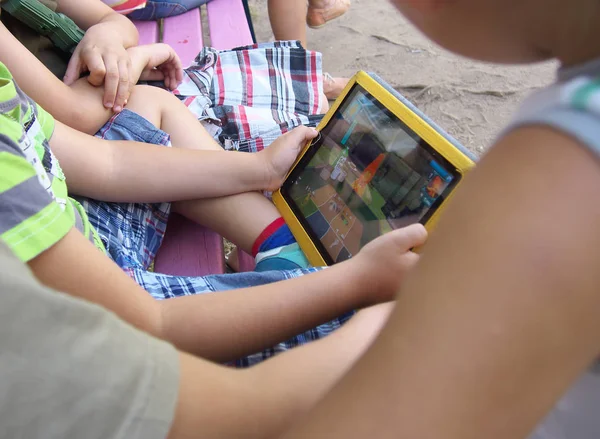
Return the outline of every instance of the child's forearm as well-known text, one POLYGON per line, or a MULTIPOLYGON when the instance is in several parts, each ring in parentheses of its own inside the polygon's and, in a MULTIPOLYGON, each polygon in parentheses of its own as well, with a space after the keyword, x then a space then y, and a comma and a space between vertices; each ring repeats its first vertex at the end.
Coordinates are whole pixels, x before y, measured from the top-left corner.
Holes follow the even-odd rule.
POLYGON ((270 175, 263 155, 237 152, 190 150, 183 148, 172 148, 130 141, 106 141, 89 136, 58 123, 49 144, 59 160, 68 180, 71 193, 106 201, 119 202, 158 202, 187 200, 222 196, 263 189, 267 187, 270 175))
POLYGON ((58 0, 58 11, 63 13, 71 18, 82 29, 87 30, 93 26, 99 24, 105 25, 104 30, 111 33, 111 38, 121 38, 125 48, 131 47, 137 45, 138 41, 138 33, 134 24, 127 18, 117 13, 103 3, 96 0, 58 0))
POLYGON ((80 186, 86 183, 86 195, 107 201, 124 202, 153 202, 176 201, 218 197, 266 189, 269 183, 268 167, 260 155, 237 152, 192 150, 181 148, 167 148, 159 146, 127 141, 110 142, 113 155, 110 176, 103 180, 104 188, 84 181, 80 186))
POLYGON ((168 437, 172 439, 196 437, 196 432, 202 430, 202 438, 243 437, 247 439, 275 438, 303 416, 339 379, 368 347, 379 332, 386 319, 391 306, 386 304, 362 311, 354 317, 342 328, 323 339, 281 354, 250 369, 240 370, 224 369, 185 354, 181 354, 181 377, 176 416, 168 437))
POLYGON ((351 263, 342 263, 317 273, 263 286, 204 295, 199 302, 197 297, 187 296, 161 302, 163 337, 173 342, 181 349, 215 361, 229 361, 263 350, 363 305, 369 302, 367 293, 369 289, 364 276, 360 274, 351 263))
POLYGON ((71 89, 56 77, 32 54, 0 23, 0 59, 8 68, 18 84, 24 92, 50 113, 58 120, 76 129, 92 134, 96 132, 110 117, 111 111, 104 108, 102 101, 103 89, 90 86, 84 78, 71 89))
POLYGON ((224 292, 197 295, 159 301, 155 300, 105 256, 100 253, 81 233, 73 230, 56 244, 31 261, 30 266, 38 279, 47 286, 98 304, 112 311, 126 321, 153 335, 171 342, 181 349, 215 360, 230 360, 268 348, 292 336, 333 318, 338 315, 369 302, 365 298, 365 276, 353 264, 352 260, 322 272, 275 284, 224 292))
POLYGON ((123 43, 123 47, 128 48, 138 45, 139 35, 137 29, 131 20, 126 17, 116 13, 112 13, 105 16, 99 23, 105 25, 104 30, 112 31, 114 35, 119 35, 123 43))

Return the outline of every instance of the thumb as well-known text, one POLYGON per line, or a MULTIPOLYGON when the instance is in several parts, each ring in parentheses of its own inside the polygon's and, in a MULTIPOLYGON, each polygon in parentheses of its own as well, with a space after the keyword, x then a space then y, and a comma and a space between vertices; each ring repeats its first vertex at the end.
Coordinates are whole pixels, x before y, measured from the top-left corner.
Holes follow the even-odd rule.
POLYGON ((319 134, 316 129, 304 126, 299 126, 286 133, 287 138, 288 142, 296 143, 302 145, 308 141, 315 138, 319 134))
POLYGON ((396 244, 404 251, 408 251, 409 249, 423 245, 426 241, 428 236, 428 232, 422 224, 416 223, 400 229, 396 230, 390 233, 395 234, 396 244))
POLYGON ((65 75, 63 80, 66 85, 71 85, 79 78, 81 71, 80 59, 79 48, 77 47, 70 59, 67 68, 65 75))

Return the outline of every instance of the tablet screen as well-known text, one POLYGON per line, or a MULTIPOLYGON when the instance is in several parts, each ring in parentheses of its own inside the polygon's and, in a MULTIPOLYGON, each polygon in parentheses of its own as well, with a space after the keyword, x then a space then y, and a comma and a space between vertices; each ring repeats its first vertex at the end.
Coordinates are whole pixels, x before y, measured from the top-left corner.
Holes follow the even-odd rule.
POLYGON ((359 85, 355 85, 315 142, 296 167, 282 188, 282 194, 308 233, 324 258, 329 264, 349 259, 367 243, 383 233, 417 222, 425 223, 459 179, 460 175, 455 168, 403 122, 359 85))

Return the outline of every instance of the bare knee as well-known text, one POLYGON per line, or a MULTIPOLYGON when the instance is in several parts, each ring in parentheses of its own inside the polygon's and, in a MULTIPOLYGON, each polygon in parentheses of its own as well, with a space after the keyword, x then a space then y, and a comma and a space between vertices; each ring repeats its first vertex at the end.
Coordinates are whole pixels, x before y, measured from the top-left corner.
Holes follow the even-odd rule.
POLYGON ((162 116, 166 107, 169 103, 171 99, 178 99, 167 91, 158 87, 143 85, 135 85, 127 102, 126 108, 140 115, 149 121, 157 127, 161 128, 162 116))

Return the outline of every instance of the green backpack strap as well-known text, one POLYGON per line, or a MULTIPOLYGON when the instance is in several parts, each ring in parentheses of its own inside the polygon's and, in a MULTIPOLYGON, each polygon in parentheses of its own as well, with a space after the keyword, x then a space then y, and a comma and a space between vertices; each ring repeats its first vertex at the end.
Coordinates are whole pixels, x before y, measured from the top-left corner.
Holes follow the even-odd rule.
POLYGON ((2 0, 0 4, 3 10, 41 35, 45 36, 50 39, 55 46, 65 52, 72 53, 75 48, 84 36, 84 32, 69 18, 63 14, 55 12, 37 0, 2 0))

